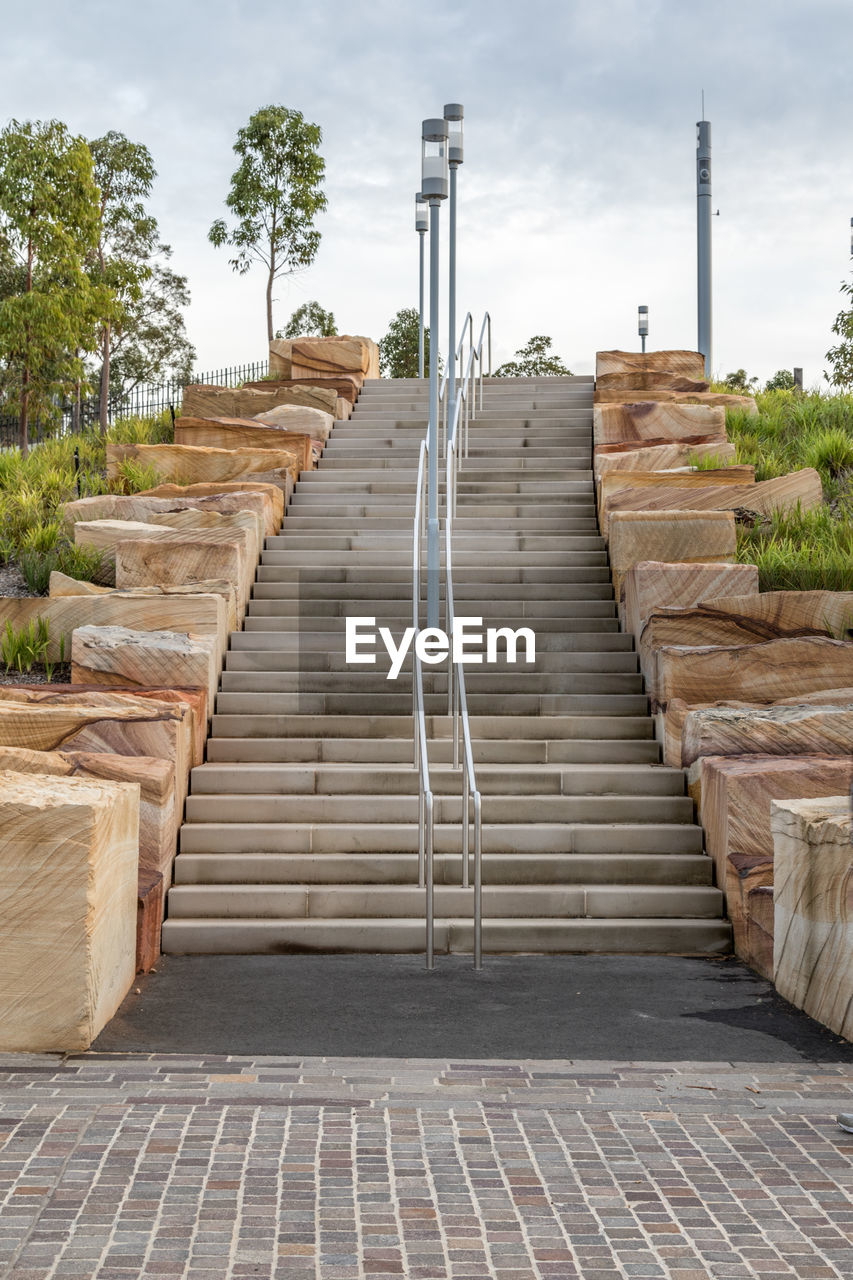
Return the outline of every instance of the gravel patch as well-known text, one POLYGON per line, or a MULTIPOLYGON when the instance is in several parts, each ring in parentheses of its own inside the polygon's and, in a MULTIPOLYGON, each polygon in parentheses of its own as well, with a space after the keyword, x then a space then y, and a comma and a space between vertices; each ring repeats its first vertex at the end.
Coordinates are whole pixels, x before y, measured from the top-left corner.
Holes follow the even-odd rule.
POLYGON ((50 681, 48 680, 44 665, 34 665, 30 671, 22 674, 16 670, 9 670, 4 667, 0 666, 0 685, 9 686, 39 684, 67 684, 71 682, 71 663, 57 664, 53 668, 50 681))
POLYGON ((0 567, 0 596, 11 597, 33 597, 20 571, 16 566, 8 564, 0 567))

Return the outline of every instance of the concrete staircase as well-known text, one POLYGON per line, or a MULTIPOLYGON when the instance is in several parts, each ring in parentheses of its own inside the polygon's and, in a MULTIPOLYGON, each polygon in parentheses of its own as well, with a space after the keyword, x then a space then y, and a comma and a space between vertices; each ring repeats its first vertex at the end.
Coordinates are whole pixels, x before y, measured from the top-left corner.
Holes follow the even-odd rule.
MULTIPOLYGON (((418 446, 426 431, 427 391, 416 379, 367 383, 350 420, 336 424, 318 469, 301 477, 279 536, 268 538, 244 629, 232 636, 205 764, 194 770, 163 936, 163 950, 174 953, 334 951, 415 952, 424 948, 424 894, 417 884, 417 776, 412 766, 411 656, 396 683, 385 679, 389 663, 380 647, 376 667, 344 665, 344 616, 371 615, 398 635, 411 619, 411 533, 418 446)), ((531 626, 538 637, 535 665, 467 667, 466 677, 484 825, 484 951, 489 952, 636 952, 719 953, 730 949, 730 931, 680 771, 661 766, 631 637, 621 634, 594 507, 591 461, 592 379, 488 380, 483 412, 472 425, 470 455, 461 472, 453 545, 456 612, 484 617, 485 625, 531 626)), ((472 950, 472 891, 460 889, 461 775, 451 769, 445 673, 424 668, 436 821, 436 952, 472 950)))

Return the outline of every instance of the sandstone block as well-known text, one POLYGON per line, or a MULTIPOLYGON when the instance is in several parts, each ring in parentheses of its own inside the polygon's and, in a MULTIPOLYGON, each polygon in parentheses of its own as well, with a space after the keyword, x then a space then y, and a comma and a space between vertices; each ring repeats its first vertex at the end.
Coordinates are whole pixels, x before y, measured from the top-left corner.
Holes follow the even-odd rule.
POLYGON ((367 375, 370 365, 370 354, 366 340, 358 337, 336 336, 327 338, 307 337, 293 339, 291 343, 291 377, 302 377, 318 374, 332 377, 345 371, 367 375))
POLYGON ((638 638, 649 615, 659 608, 689 608, 706 599, 726 595, 746 595, 758 592, 758 571, 756 565, 738 564, 673 564, 656 561, 645 561, 635 564, 626 574, 624 582, 625 628, 638 638))
POLYGON ((136 497, 155 496, 195 500, 201 498, 210 499, 216 509, 227 510, 226 506, 220 505, 223 498, 233 497, 238 498, 250 494, 260 494, 264 501, 264 519, 266 536, 271 536, 280 530, 284 514, 285 497, 278 486, 261 482, 247 481, 242 483, 238 482, 202 483, 187 485, 165 484, 136 495, 136 497))
POLYGON ((743 645, 715 646, 661 646, 655 650, 655 670, 648 693, 653 702, 664 704, 677 697, 690 704, 734 699, 763 704, 800 694, 853 686, 853 642, 844 642, 821 636, 799 636, 743 645))
POLYGON ((684 768, 703 757, 740 757, 753 754, 780 756, 818 755, 853 757, 853 701, 844 704, 808 705, 771 705, 763 707, 714 707, 686 709, 682 723, 680 761, 684 768))
POLYGON ((354 405, 364 380, 364 374, 353 372, 331 376, 312 376, 300 378, 290 378, 280 377, 273 380, 268 379, 260 381, 243 383, 246 389, 266 391, 287 391, 304 386, 318 386, 325 389, 333 389, 339 399, 345 399, 350 406, 354 405))
POLYGON ((630 391, 605 388, 594 392, 594 404, 661 403, 684 405, 694 404, 740 411, 751 416, 757 415, 758 411, 754 397, 712 392, 681 392, 673 390, 641 391, 630 391))
POLYGON ((698 403, 679 403, 652 400, 596 404, 593 410, 593 440, 595 447, 610 444, 687 443, 697 441, 726 440, 725 407, 698 403))
POLYGON ((292 346, 292 339, 272 339, 269 344, 269 370, 270 374, 282 379, 290 379, 292 370, 291 350, 292 346))
POLYGON ((774 893, 774 978, 779 994, 840 1035, 853 1040, 853 866, 851 862, 851 833, 850 800, 846 793, 820 799, 793 799, 775 802, 772 808, 775 874, 774 893))
POLYGON ((163 875, 171 884, 171 869, 176 854, 177 836, 180 820, 177 805, 177 791, 173 767, 168 761, 151 757, 121 755, 70 750, 54 752, 2 746, 0 750, 0 770, 19 773, 88 778, 104 781, 136 784, 140 790, 139 813, 139 868, 163 875))
POLYGON ((853 775, 853 759, 806 755, 791 757, 753 755, 741 758, 705 757, 701 763, 702 791, 702 821, 706 839, 706 850, 714 861, 718 886, 726 885, 726 863, 730 854, 757 855, 772 863, 771 801, 788 798, 808 798, 832 795, 849 788, 853 775))
POLYGON ((88 594, 54 598, 0 597, 0 630, 5 629, 7 621, 18 631, 37 618, 47 618, 49 626, 48 660, 59 661, 62 640, 66 657, 71 653, 71 633, 80 626, 124 626, 145 631, 169 629, 216 636, 222 653, 227 648, 228 636, 226 601, 221 595, 200 593, 173 595, 131 595, 111 591, 94 595, 88 594))
POLYGON ((736 491, 738 500, 732 502, 730 509, 742 505, 739 500, 744 490, 755 488, 754 467, 734 465, 711 470, 695 471, 689 470, 652 472, 628 471, 615 471, 601 476, 598 485, 598 506, 600 525, 606 538, 609 514, 614 510, 655 510, 663 502, 678 509, 727 509, 709 500, 709 495, 719 497, 721 491, 736 491), (697 500, 697 508, 692 508, 690 504, 697 500))
POLYGON ((747 925, 746 962, 768 981, 773 981, 774 923, 773 886, 765 885, 750 887, 747 893, 747 925))
POLYGON ((689 510, 661 512, 617 512, 611 516, 609 551, 614 588, 619 599, 623 579, 628 570, 638 563, 651 560, 682 564, 693 563, 704 564, 734 560, 736 548, 736 537, 734 517, 731 511, 698 512, 689 510))
MULTIPOLYGON (((226 629, 229 634, 238 628, 236 589, 231 583, 223 579, 213 579, 197 583, 180 585, 171 587, 151 586, 136 588, 126 588, 121 591, 122 598, 151 598, 157 596, 207 594, 222 595, 226 609, 226 629)), ((101 587, 91 583, 79 581, 57 571, 51 571, 49 593, 52 599, 77 596, 108 595, 115 593, 115 588, 101 587)))
POLYGON ((316 409, 300 408, 286 404, 270 408, 250 419, 254 423, 288 432, 301 432, 310 436, 312 440, 324 443, 329 437, 334 426, 335 417, 340 418, 340 414, 336 413, 334 418, 330 413, 316 409))
POLYGON ((140 632, 120 627, 81 627, 72 634, 72 682, 118 686, 131 688, 156 686, 165 682, 177 688, 205 688, 211 703, 215 700, 221 659, 214 639, 170 631, 140 632))
MULTIPOLYGON (((251 418, 282 405, 289 405, 317 409, 335 416, 340 398, 334 386, 310 385, 296 385, 288 390, 258 390, 243 388, 235 389, 216 386, 195 385, 184 388, 182 407, 182 416, 201 418, 229 417, 234 418, 251 418)), ((346 417, 351 406, 347 403, 346 417)))
MULTIPOLYGON (((106 519, 158 523, 157 518, 185 511, 214 512, 225 515, 248 511, 255 513, 260 521, 261 539, 267 533, 277 532, 280 522, 276 525, 268 496, 260 491, 238 491, 187 498, 152 497, 138 494, 129 496, 108 494, 89 497, 65 504, 61 511, 66 528, 71 532, 76 521, 92 521, 106 519)), ((280 497, 281 491, 276 488, 275 493, 280 497)))
POLYGON ((820 506, 824 498, 819 474, 810 467, 799 471, 758 483, 731 483, 718 474, 709 480, 704 479, 709 473, 698 472, 687 475, 681 474, 643 483, 637 478, 632 481, 631 473, 617 473, 602 477, 601 486, 606 493, 601 495, 600 509, 605 537, 609 520, 615 511, 722 510, 745 510, 765 515, 796 509, 811 510, 820 506))
POLYGON ((6 1052, 84 1052, 115 1012, 134 979, 135 956, 139 805, 139 789, 131 784, 5 772, 0 779, 0 900, 4 924, 0 934, 0 1049, 6 1052))
MULTIPOLYGON (((204 761, 204 756, 210 708, 206 689, 172 689, 160 687, 129 689, 88 684, 52 683, 47 694, 44 684, 6 686, 7 700, 14 700, 22 695, 49 698, 57 705, 65 700, 77 704, 84 703, 88 697, 92 705, 144 705, 150 701, 175 706, 186 739, 187 755, 192 768, 204 761)), ((0 699, 4 689, 0 686, 0 699)))
POLYGON ((126 538, 159 534, 159 527, 150 524, 131 520, 100 519, 76 521, 73 528, 75 544, 99 552, 103 559, 105 571, 104 577, 109 577, 114 583, 115 549, 118 542, 126 538))
MULTIPOLYGON (((182 417, 175 424, 175 443, 180 445, 222 448, 277 448, 283 445, 294 452, 298 457, 300 471, 313 469, 315 456, 311 435, 266 424, 254 419, 223 419, 211 420, 182 417)), ((319 437, 318 451, 322 450, 323 437, 319 437)), ((296 410, 298 414, 318 411, 296 410)))
POLYGON ((595 446, 592 466, 597 477, 616 472, 673 470, 691 467, 696 459, 712 458, 721 465, 734 461, 736 454, 736 446, 721 439, 700 439, 693 443, 667 442, 647 446, 631 447, 595 446))
MULTIPOLYGON (((733 926, 733 941, 735 953, 742 959, 772 981, 772 945, 770 949, 770 965, 767 973, 767 949, 762 929, 758 936, 757 955, 752 952, 756 945, 755 925, 750 929, 751 917, 758 903, 758 911, 763 904, 755 896, 757 890, 769 890, 771 907, 773 888, 773 859, 771 854, 752 854, 730 853, 726 860, 726 871, 725 892, 728 914, 733 926)), ((770 915, 770 939, 772 944, 772 909, 770 915)))
POLYGON ((120 463, 126 459, 154 468, 163 481, 179 481, 183 483, 256 480, 281 487, 287 501, 298 476, 298 456, 284 446, 278 449, 211 449, 180 445, 125 445, 108 443, 106 447, 108 477, 117 478, 120 463))
POLYGON ((212 576, 225 579, 235 586, 240 617, 250 596, 255 567, 250 563, 245 540, 238 537, 238 531, 225 535, 209 530, 193 530, 182 533, 174 530, 171 537, 163 538, 125 540, 118 545, 116 556, 116 581, 119 588, 143 586, 151 584, 174 585, 198 583, 212 576))
POLYGON ((149 871, 140 871, 137 890, 136 972, 147 973, 153 968, 160 955, 162 923, 165 911, 166 885, 163 875, 149 871))
POLYGON ((673 371, 656 370, 617 372, 598 375, 596 381, 596 390, 622 389, 628 394, 639 392, 673 391, 683 393, 702 393, 710 391, 710 383, 703 379, 692 379, 673 371))
POLYGON ((649 613, 638 640, 641 665, 646 678, 654 682, 657 651, 664 646, 694 646, 752 644, 778 638, 821 635, 844 636, 853 620, 853 593, 821 591, 807 592, 782 591, 740 595, 703 600, 693 608, 655 608, 649 613))
POLYGON ((690 378, 702 380, 705 376, 705 358, 700 352, 677 349, 641 353, 616 350, 600 351, 596 353, 596 379, 603 375, 638 372, 671 371, 690 378))

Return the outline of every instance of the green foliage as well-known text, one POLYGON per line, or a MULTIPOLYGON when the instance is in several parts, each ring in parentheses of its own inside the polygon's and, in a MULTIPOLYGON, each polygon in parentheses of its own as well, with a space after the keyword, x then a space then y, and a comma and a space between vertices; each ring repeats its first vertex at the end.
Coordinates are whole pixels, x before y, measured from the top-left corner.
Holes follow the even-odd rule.
POLYGON ((515 353, 514 359, 505 363, 493 372, 494 377, 531 377, 554 376, 571 376, 571 371, 565 366, 560 358, 551 352, 552 339, 544 334, 533 337, 515 353))
MULTIPOLYGON (((419 374, 418 363, 420 315, 416 308, 401 308, 391 321, 387 332, 380 342, 380 365, 382 376, 392 378, 417 378, 419 374)), ((429 377, 430 347, 430 329, 425 325, 424 332, 424 376, 429 377)), ((442 364, 439 360, 439 373, 442 369, 442 364)))
POLYGON ((289 339, 304 336, 328 337, 338 335, 334 314, 326 311, 315 301, 307 301, 294 311, 284 329, 277 332, 275 337, 289 339))
POLYGON ((6 405, 17 402, 22 453, 28 450, 28 424, 31 411, 50 418, 58 395, 69 393, 86 378, 81 354, 95 350, 99 322, 115 313, 115 294, 106 282, 94 283, 85 266, 98 247, 98 189, 94 181, 92 156, 84 139, 72 136, 60 121, 22 123, 13 119, 0 134, 0 242, 13 288, 0 298, 0 397, 6 405))
POLYGON ((321 236, 313 226, 315 217, 327 208, 327 198, 321 189, 326 165, 318 150, 323 135, 319 126, 306 122, 299 111, 272 105, 256 111, 238 132, 234 150, 241 160, 231 179, 231 188, 225 202, 237 222, 229 229, 224 219, 215 220, 208 235, 215 246, 228 246, 236 250, 230 266, 244 275, 257 260, 267 271, 266 303, 268 338, 273 339, 272 292, 275 279, 310 265, 315 259, 321 236))
POLYGON ((144 464, 131 459, 125 458, 117 466, 118 477, 110 482, 110 491, 115 493, 128 495, 140 492, 157 486, 160 482, 160 475, 153 466, 144 464))
POLYGON ((169 412, 165 411, 160 414, 148 417, 131 416, 117 420, 106 431, 106 440, 111 443, 132 444, 149 444, 174 443, 174 430, 169 412))
MULTIPOLYGON (((78 478, 82 495, 110 492, 132 493, 155 486, 160 481, 155 469, 129 461, 122 463, 116 481, 106 481, 105 439, 96 430, 41 443, 25 457, 15 449, 0 454, 0 559, 17 564, 32 594, 42 594, 48 589, 50 573, 55 569, 79 580, 103 581, 106 567, 99 552, 75 545, 65 532, 61 512, 63 503, 76 499, 78 478), (79 478, 74 465, 75 446, 80 452, 79 478)), ((111 425, 106 439, 126 443, 158 443, 171 441, 174 436, 169 413, 152 418, 128 418, 111 425)))
POLYGON ((827 499, 837 497, 844 486, 844 475, 851 468, 850 449, 853 444, 853 395, 825 395, 776 390, 757 394, 756 399, 759 413, 751 416, 740 410, 727 410, 727 433, 736 446, 738 462, 755 464, 757 480, 771 478, 805 466, 814 466, 820 473, 827 499))
MULTIPOLYGON (((848 309, 839 312, 832 327, 832 332, 842 340, 828 351, 825 358, 830 362, 831 371, 825 373, 825 378, 831 385, 840 389, 853 389, 853 304, 848 309)), ((841 292, 853 301, 853 280, 841 283, 841 292)))
POLYGON ((29 673, 34 665, 45 662, 49 644, 49 623, 48 619, 31 620, 28 625, 18 630, 7 620, 4 634, 0 640, 0 654, 8 672, 14 670, 20 674, 29 673))
POLYGON ((755 376, 749 376, 745 369, 741 368, 727 374, 719 385, 724 392, 743 395, 754 395, 759 379, 755 376))
POLYGON ((765 385, 765 391, 782 390, 792 390, 796 387, 793 371, 785 369, 780 369, 769 379, 765 385))
POLYGON ((156 173, 151 156, 145 145, 130 142, 123 134, 112 131, 89 143, 100 193, 98 246, 89 263, 93 277, 108 284, 117 298, 117 307, 112 317, 106 317, 100 331, 100 375, 101 430, 106 430, 109 389, 112 379, 126 390, 143 381, 153 381, 167 377, 189 377, 196 354, 187 337, 181 308, 190 303, 187 281, 166 265, 171 255, 170 246, 160 243, 156 219, 146 211, 143 201, 149 196, 156 173))
POLYGON ((705 454, 701 455, 691 454, 688 457, 688 465, 698 471, 713 470, 717 470, 732 465, 732 460, 726 456, 713 454, 705 454))
POLYGON ((814 511, 779 514, 758 522, 753 528, 739 527, 737 556, 740 561, 758 565, 760 590, 853 590, 853 510, 846 508, 840 518, 825 505, 814 511))

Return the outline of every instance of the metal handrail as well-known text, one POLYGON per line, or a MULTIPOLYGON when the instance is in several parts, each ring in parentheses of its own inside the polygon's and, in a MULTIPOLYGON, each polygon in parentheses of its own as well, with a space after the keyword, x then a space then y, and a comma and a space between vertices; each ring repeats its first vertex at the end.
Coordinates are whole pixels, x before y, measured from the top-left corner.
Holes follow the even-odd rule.
MULTIPOLYGON (((460 725, 462 738, 462 887, 469 887, 470 871, 469 864, 471 813, 473 805, 474 853, 474 969, 482 968, 482 800, 476 781, 464 669, 461 661, 454 664, 451 645, 448 660, 448 714, 452 720, 453 768, 460 768, 460 725)), ((456 483, 460 460, 461 441, 464 435, 464 457, 468 456, 468 433, 470 419, 476 416, 476 382, 479 369, 480 409, 483 404, 483 344, 488 334, 488 364, 491 372, 491 321, 488 311, 484 317, 477 345, 471 345, 446 444, 445 492, 445 600, 446 632, 452 639, 455 611, 452 572, 452 543, 453 521, 456 511, 456 483), (464 407, 464 428, 459 427, 464 407), (472 403, 469 407, 469 388, 472 403)))
POLYGON ((439 401, 442 421, 443 439, 443 446, 446 453, 448 429, 448 407, 449 399, 447 392, 451 368, 457 369, 461 368, 467 332, 469 346, 473 348, 473 315, 468 311, 461 326, 462 330, 455 354, 456 358, 452 365, 449 361, 440 384, 439 401))
MULTIPOLYGON (((419 775, 418 833, 418 883, 425 891, 426 898, 425 921, 425 946, 426 968, 434 969, 434 803, 430 781, 424 700, 422 664, 413 643, 413 738, 414 766, 419 775)), ((413 531, 412 623, 416 641, 419 630, 421 561, 425 519, 424 493, 426 474, 427 440, 420 444, 413 531)))
MULTIPOLYGON (((478 970, 482 968, 482 811, 481 792, 477 789, 463 662, 454 663, 451 646, 448 659, 448 713, 452 719, 453 769, 460 768, 460 723, 462 732, 462 870, 461 883, 463 888, 468 888, 470 883, 470 845, 471 811, 473 806, 474 855, 474 967, 478 970)), ((449 514, 445 522, 445 583, 446 633, 452 638, 455 613, 452 579, 452 519, 449 514)), ((448 467, 452 464, 453 449, 448 451, 448 467)))

